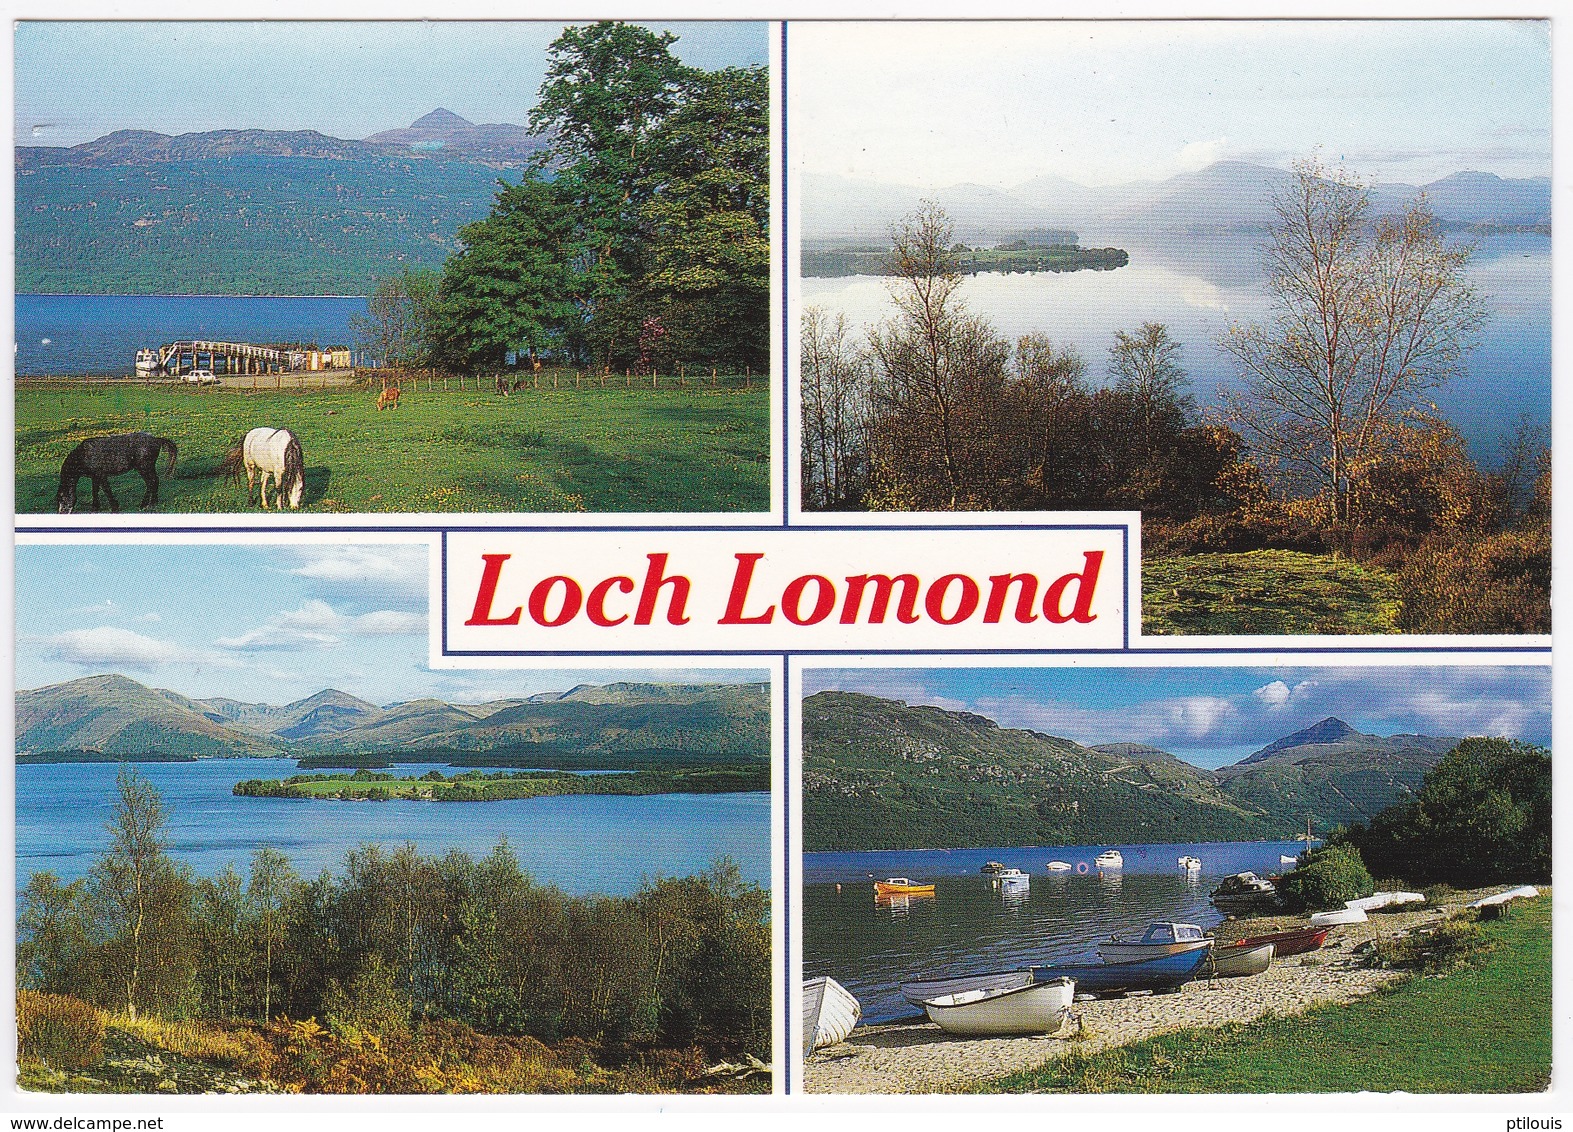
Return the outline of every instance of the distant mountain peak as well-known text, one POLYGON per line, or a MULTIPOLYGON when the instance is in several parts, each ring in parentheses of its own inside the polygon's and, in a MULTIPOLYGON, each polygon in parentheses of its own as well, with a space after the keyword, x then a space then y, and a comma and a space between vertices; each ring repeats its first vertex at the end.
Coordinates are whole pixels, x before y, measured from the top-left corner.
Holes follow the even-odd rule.
POLYGON ((411 123, 409 129, 447 129, 467 127, 474 125, 470 121, 444 108, 440 107, 411 123))
POLYGON ((1282 738, 1266 746, 1242 761, 1242 764, 1257 762, 1280 751, 1302 746, 1332 744, 1360 734, 1342 720, 1329 716, 1307 727, 1282 738))

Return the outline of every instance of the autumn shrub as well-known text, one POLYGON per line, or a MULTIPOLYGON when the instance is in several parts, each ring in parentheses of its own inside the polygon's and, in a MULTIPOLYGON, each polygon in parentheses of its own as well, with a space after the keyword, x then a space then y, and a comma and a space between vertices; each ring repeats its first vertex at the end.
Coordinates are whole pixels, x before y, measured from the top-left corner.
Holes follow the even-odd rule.
POLYGON ((57 1068, 80 1068, 96 1063, 103 1055, 104 1022, 97 1009, 78 999, 68 996, 33 992, 23 989, 17 994, 18 1060, 39 1060, 57 1068))
POLYGON ((1144 516, 1142 534, 1144 556, 1167 557, 1203 553, 1233 553, 1267 549, 1319 552, 1325 549, 1325 542, 1310 517, 1276 501, 1264 502, 1226 512, 1202 514, 1178 523, 1151 520, 1144 516))
POLYGON ((1399 616, 1399 629, 1412 632, 1468 633, 1550 633, 1550 607, 1551 544, 1549 524, 1540 524, 1487 536, 1437 535, 1427 539, 1408 559, 1398 577, 1404 596, 1399 616))

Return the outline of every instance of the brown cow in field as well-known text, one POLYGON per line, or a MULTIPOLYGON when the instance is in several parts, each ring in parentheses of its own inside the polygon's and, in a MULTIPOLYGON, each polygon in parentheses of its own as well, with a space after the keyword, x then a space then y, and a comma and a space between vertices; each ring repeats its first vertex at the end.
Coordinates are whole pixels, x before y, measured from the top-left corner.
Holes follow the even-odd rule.
POLYGON ((399 387, 395 385, 384 388, 377 399, 377 407, 379 411, 385 408, 397 409, 400 394, 399 387))

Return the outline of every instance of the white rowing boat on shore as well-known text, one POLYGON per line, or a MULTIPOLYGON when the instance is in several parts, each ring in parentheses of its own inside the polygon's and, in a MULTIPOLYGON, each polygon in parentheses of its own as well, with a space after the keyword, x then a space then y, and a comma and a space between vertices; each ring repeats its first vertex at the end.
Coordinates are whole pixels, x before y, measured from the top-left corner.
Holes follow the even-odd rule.
POLYGON ((1347 901, 1346 907, 1359 908, 1367 912, 1405 904, 1425 902, 1426 898, 1423 894, 1414 892, 1375 892, 1369 896, 1347 901))
POLYGON ((1074 997, 1074 982, 1067 977, 1016 988, 995 990, 986 989, 965 991, 925 1001, 923 1005, 929 1018, 947 1032, 961 1036, 997 1036, 1054 1033, 1063 1025, 1074 997))
POLYGON ((822 977, 806 981, 803 988, 803 1033, 804 1055, 844 1040, 861 1018, 861 1005, 853 995, 833 979, 822 977))
POLYGON ((1033 984, 1033 975, 1030 969, 965 975, 934 979, 913 981, 901 985, 900 990, 903 997, 909 1004, 921 1007, 926 1001, 972 991, 1015 989, 1033 984))
POLYGON ((1309 923, 1313 926, 1321 927, 1350 925, 1367 922, 1368 917, 1366 911, 1361 908, 1345 906, 1345 908, 1315 913, 1309 917, 1309 923))
POLYGON ((1539 895, 1539 889, 1532 885, 1524 885, 1470 902, 1466 907, 1471 908, 1479 908, 1495 906, 1507 903, 1515 899, 1532 898, 1539 895))
POLYGON ((1251 946, 1236 944, 1214 949, 1211 959, 1211 973, 1213 977, 1236 977, 1253 976, 1263 973, 1271 966, 1275 951, 1273 943, 1251 946))

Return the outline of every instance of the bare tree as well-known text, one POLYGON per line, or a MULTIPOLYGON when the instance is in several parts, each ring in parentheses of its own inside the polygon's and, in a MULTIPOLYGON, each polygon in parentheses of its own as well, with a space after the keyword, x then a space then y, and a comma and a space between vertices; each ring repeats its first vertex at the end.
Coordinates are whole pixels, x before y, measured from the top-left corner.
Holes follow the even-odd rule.
POLYGON ((804 505, 811 509, 832 509, 857 503, 867 479, 868 366, 866 357, 850 337, 844 314, 832 317, 817 307, 806 308, 802 316, 800 365, 802 470, 804 505))
POLYGON ((990 448, 994 441, 989 415, 997 411, 1009 360, 1009 346, 986 321, 972 316, 957 293, 963 280, 954 246, 953 225, 940 207, 927 203, 892 229, 892 248, 885 264, 897 316, 869 333, 869 350, 876 364, 871 455, 874 475, 903 507, 954 509, 962 502, 979 503, 990 487, 979 479, 994 461, 990 448))
POLYGON ((1380 428, 1411 408, 1423 407, 1425 394, 1460 371, 1486 317, 1482 302, 1464 274, 1472 249, 1445 244, 1435 217, 1422 197, 1400 216, 1372 218, 1369 188, 1341 171, 1329 171, 1313 158, 1296 164, 1291 185, 1277 201, 1264 257, 1272 308, 1266 323, 1231 327, 1220 344, 1235 360, 1245 388, 1224 397, 1231 417, 1252 447, 1284 480, 1326 495, 1330 522, 1344 524, 1358 517, 1359 484, 1377 454, 1380 428))

